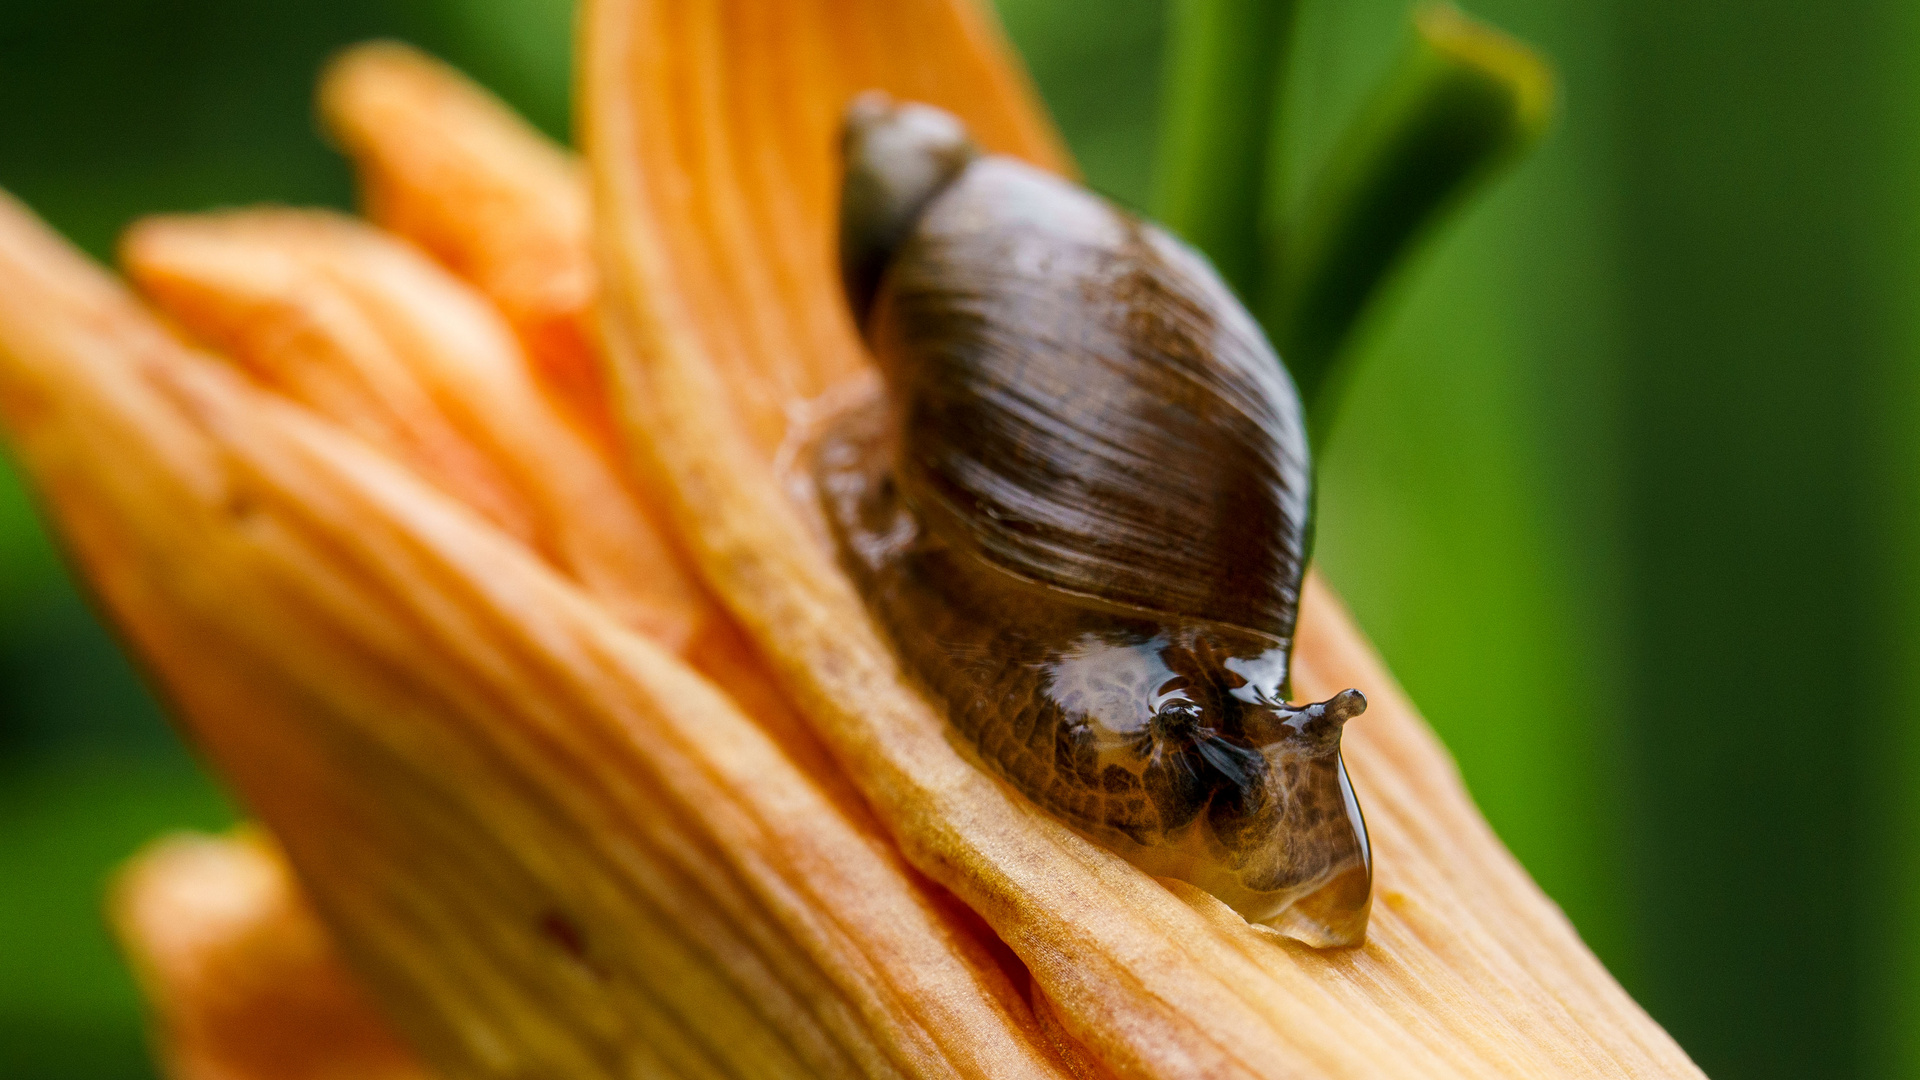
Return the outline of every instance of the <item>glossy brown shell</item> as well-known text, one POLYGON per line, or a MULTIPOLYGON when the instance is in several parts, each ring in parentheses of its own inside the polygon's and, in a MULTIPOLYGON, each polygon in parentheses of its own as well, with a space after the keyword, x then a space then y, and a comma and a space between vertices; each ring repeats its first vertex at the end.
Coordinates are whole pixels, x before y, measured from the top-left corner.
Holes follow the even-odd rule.
POLYGON ((1354 944, 1364 935, 1371 869, 1363 822, 1338 750, 1341 723, 1365 707, 1355 691, 1307 708, 1286 704, 1287 666, 1310 535, 1310 466, 1297 395, 1258 329, 1203 260, 1168 235, 1079 188, 1007 158, 955 159, 946 146, 935 191, 889 201, 890 246, 866 244, 848 282, 887 387, 885 403, 847 416, 815 445, 813 475, 845 562, 911 671, 946 703, 956 731, 986 765, 1056 816, 1155 874, 1192 881, 1256 920, 1278 918, 1312 944, 1354 944))
POLYGON ((1051 176, 1009 159, 983 158, 974 163, 933 203, 893 260, 871 323, 871 338, 905 434, 901 476, 935 529, 965 538, 981 557, 1011 573, 1114 605, 1230 625, 1285 643, 1291 638, 1310 538, 1308 450, 1298 400, 1261 332, 1207 265, 1172 237, 1051 176))

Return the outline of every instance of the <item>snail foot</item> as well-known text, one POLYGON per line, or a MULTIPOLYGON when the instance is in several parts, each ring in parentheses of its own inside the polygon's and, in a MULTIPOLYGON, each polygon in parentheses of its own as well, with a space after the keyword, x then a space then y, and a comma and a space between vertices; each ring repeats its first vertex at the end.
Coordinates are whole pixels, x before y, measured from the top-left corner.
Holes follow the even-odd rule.
POLYGON ((1351 867, 1317 890, 1295 902, 1267 924, 1280 933, 1316 949, 1352 948, 1364 945, 1373 897, 1370 862, 1351 867))

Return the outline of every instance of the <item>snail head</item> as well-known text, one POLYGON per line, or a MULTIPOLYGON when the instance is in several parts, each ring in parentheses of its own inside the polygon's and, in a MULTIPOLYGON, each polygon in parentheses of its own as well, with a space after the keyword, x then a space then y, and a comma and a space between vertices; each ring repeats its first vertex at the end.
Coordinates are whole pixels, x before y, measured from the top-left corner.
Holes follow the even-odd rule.
MULTIPOLYGON (((1189 625, 1130 649, 1106 651, 1123 656, 1140 669, 1131 685, 1152 688, 1148 696, 1153 717, 1151 729, 1166 740, 1223 735, 1242 745, 1299 760, 1336 756, 1345 723, 1367 711, 1367 700, 1358 689, 1348 689, 1325 701, 1302 705, 1287 702, 1287 647, 1261 649, 1268 641, 1219 626, 1203 629, 1189 625)), ((1099 655, 1081 647, 1077 656, 1099 655)))
POLYGON ((840 219, 840 254, 843 283, 856 324, 863 328, 888 262, 929 203, 980 153, 962 123, 953 115, 928 105, 896 101, 878 90, 859 94, 848 106, 843 123, 842 152, 845 168, 840 219))

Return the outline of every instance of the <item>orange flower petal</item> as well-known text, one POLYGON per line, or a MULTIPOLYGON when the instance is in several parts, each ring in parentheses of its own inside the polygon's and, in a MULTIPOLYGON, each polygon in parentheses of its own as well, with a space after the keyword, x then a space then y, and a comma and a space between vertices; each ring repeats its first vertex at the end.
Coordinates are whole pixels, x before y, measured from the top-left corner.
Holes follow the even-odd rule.
POLYGON ((1324 587, 1315 583, 1301 629, 1300 680, 1310 692, 1360 684, 1377 700, 1349 737, 1349 759, 1375 831, 1380 894, 1371 942, 1362 950, 1319 954, 1251 927, 1214 899, 1178 883, 1159 883, 1060 826, 965 761, 948 742, 943 721, 902 676, 855 594, 788 497, 778 456, 811 403, 866 371, 834 273, 835 151, 839 110, 855 92, 874 87, 955 110, 990 147, 1047 161, 1052 146, 983 14, 965 0, 791 0, 787 3, 590 0, 582 92, 616 394, 628 431, 667 476, 676 519, 708 580, 752 635, 913 863, 972 905, 1030 968, 1048 1015, 1114 1073, 1129 1076, 1698 1075, 1681 1051, 1621 992, 1484 827, 1429 732, 1392 686, 1324 587))
POLYGON ((284 844, 309 896, 396 1025, 448 1072, 482 1075, 878 1076, 887 1074, 1057 1077, 1059 1069, 998 960, 961 931, 887 847, 855 825, 721 694, 475 515, 313 414, 252 386, 219 362, 181 346, 109 280, 11 203, 0 203, 0 415, 81 565, 214 760, 284 844))
POLYGON ((601 270, 626 276, 620 287, 647 290, 649 316, 671 321, 656 336, 682 338, 711 364, 760 456, 771 457, 782 445, 796 409, 868 367, 841 299, 835 249, 838 171, 834 158, 840 112, 853 93, 877 85, 949 108, 967 120, 982 145, 1058 169, 1066 162, 1052 131, 1039 119, 1026 84, 1010 72, 992 26, 970 5, 927 0, 806 0, 777 4, 590 3, 586 17, 587 133, 599 166, 663 159, 670 167, 628 171, 615 183, 603 166, 595 197, 617 200, 599 207, 598 233, 612 258, 601 270), (646 235, 629 215, 644 212, 646 235))
POLYGON ((121 873, 114 890, 110 914, 156 1017, 169 1075, 179 1080, 425 1080, 433 1074, 389 1031, 341 963, 326 932, 302 898, 277 852, 256 833, 227 838, 177 836, 152 844, 121 873))
POLYGON ((525 542, 635 627, 678 652, 716 613, 676 565, 677 556, 643 515, 603 452, 548 401, 515 337, 491 306, 416 251, 357 221, 326 213, 261 210, 217 215, 149 219, 132 229, 122 246, 122 260, 134 281, 183 327, 234 357, 272 386, 348 428, 525 542))
POLYGON ((607 423, 604 382, 590 324, 597 277, 589 249, 590 217, 584 177, 576 162, 495 99, 446 66, 402 44, 382 42, 350 49, 332 64, 321 83, 318 108, 329 131, 356 163, 365 212, 374 222, 415 241, 490 296, 519 331, 548 378, 582 415, 607 423))
MULTIPOLYGON (((382 42, 350 49, 333 64, 322 81, 321 112, 355 166, 369 215, 434 254, 493 301, 516 327, 546 387, 599 435, 609 454, 616 453, 594 321, 597 277, 589 247, 584 178, 568 154, 458 72, 406 46, 382 42)), ((701 602, 696 629, 681 651, 735 698, 803 765, 856 813, 865 813, 812 734, 800 723, 733 622, 711 602, 678 557, 655 558, 658 541, 640 540, 625 549, 651 587, 671 595, 693 592, 701 602)), ((626 488, 653 530, 664 533, 665 503, 650 470, 628 473, 626 488)))

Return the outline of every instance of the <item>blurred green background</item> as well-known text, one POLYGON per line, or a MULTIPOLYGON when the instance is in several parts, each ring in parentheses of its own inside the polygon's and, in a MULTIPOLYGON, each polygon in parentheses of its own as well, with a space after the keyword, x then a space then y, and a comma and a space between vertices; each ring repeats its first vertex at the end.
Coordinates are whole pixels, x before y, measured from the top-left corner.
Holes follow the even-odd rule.
MULTIPOLYGON (((1920 321, 1920 4, 1873 0, 1471 0, 1467 8, 1542 47, 1562 73, 1562 110, 1548 142, 1427 243, 1365 326, 1363 368, 1323 465, 1322 563, 1451 748, 1490 820, 1624 983, 1714 1077, 1920 1077, 1920 321)), ((315 135, 308 99, 312 73, 332 48, 373 35, 405 37, 461 64, 556 133, 566 130, 568 5, 562 0, 0 0, 0 182, 99 255, 134 214, 262 201, 348 204, 346 171, 315 135)), ((160 830, 229 822, 233 812, 179 744, 66 575, 17 482, 0 474, 0 1077, 146 1078, 137 1004, 97 914, 113 864, 160 830)), ((1094 184, 1135 206, 1149 202, 1165 11, 1161 0, 1001 0, 1007 23, 1094 184)), ((1307 175, 1407 33, 1403 0, 1306 0, 1287 106, 1296 172, 1307 175)))

